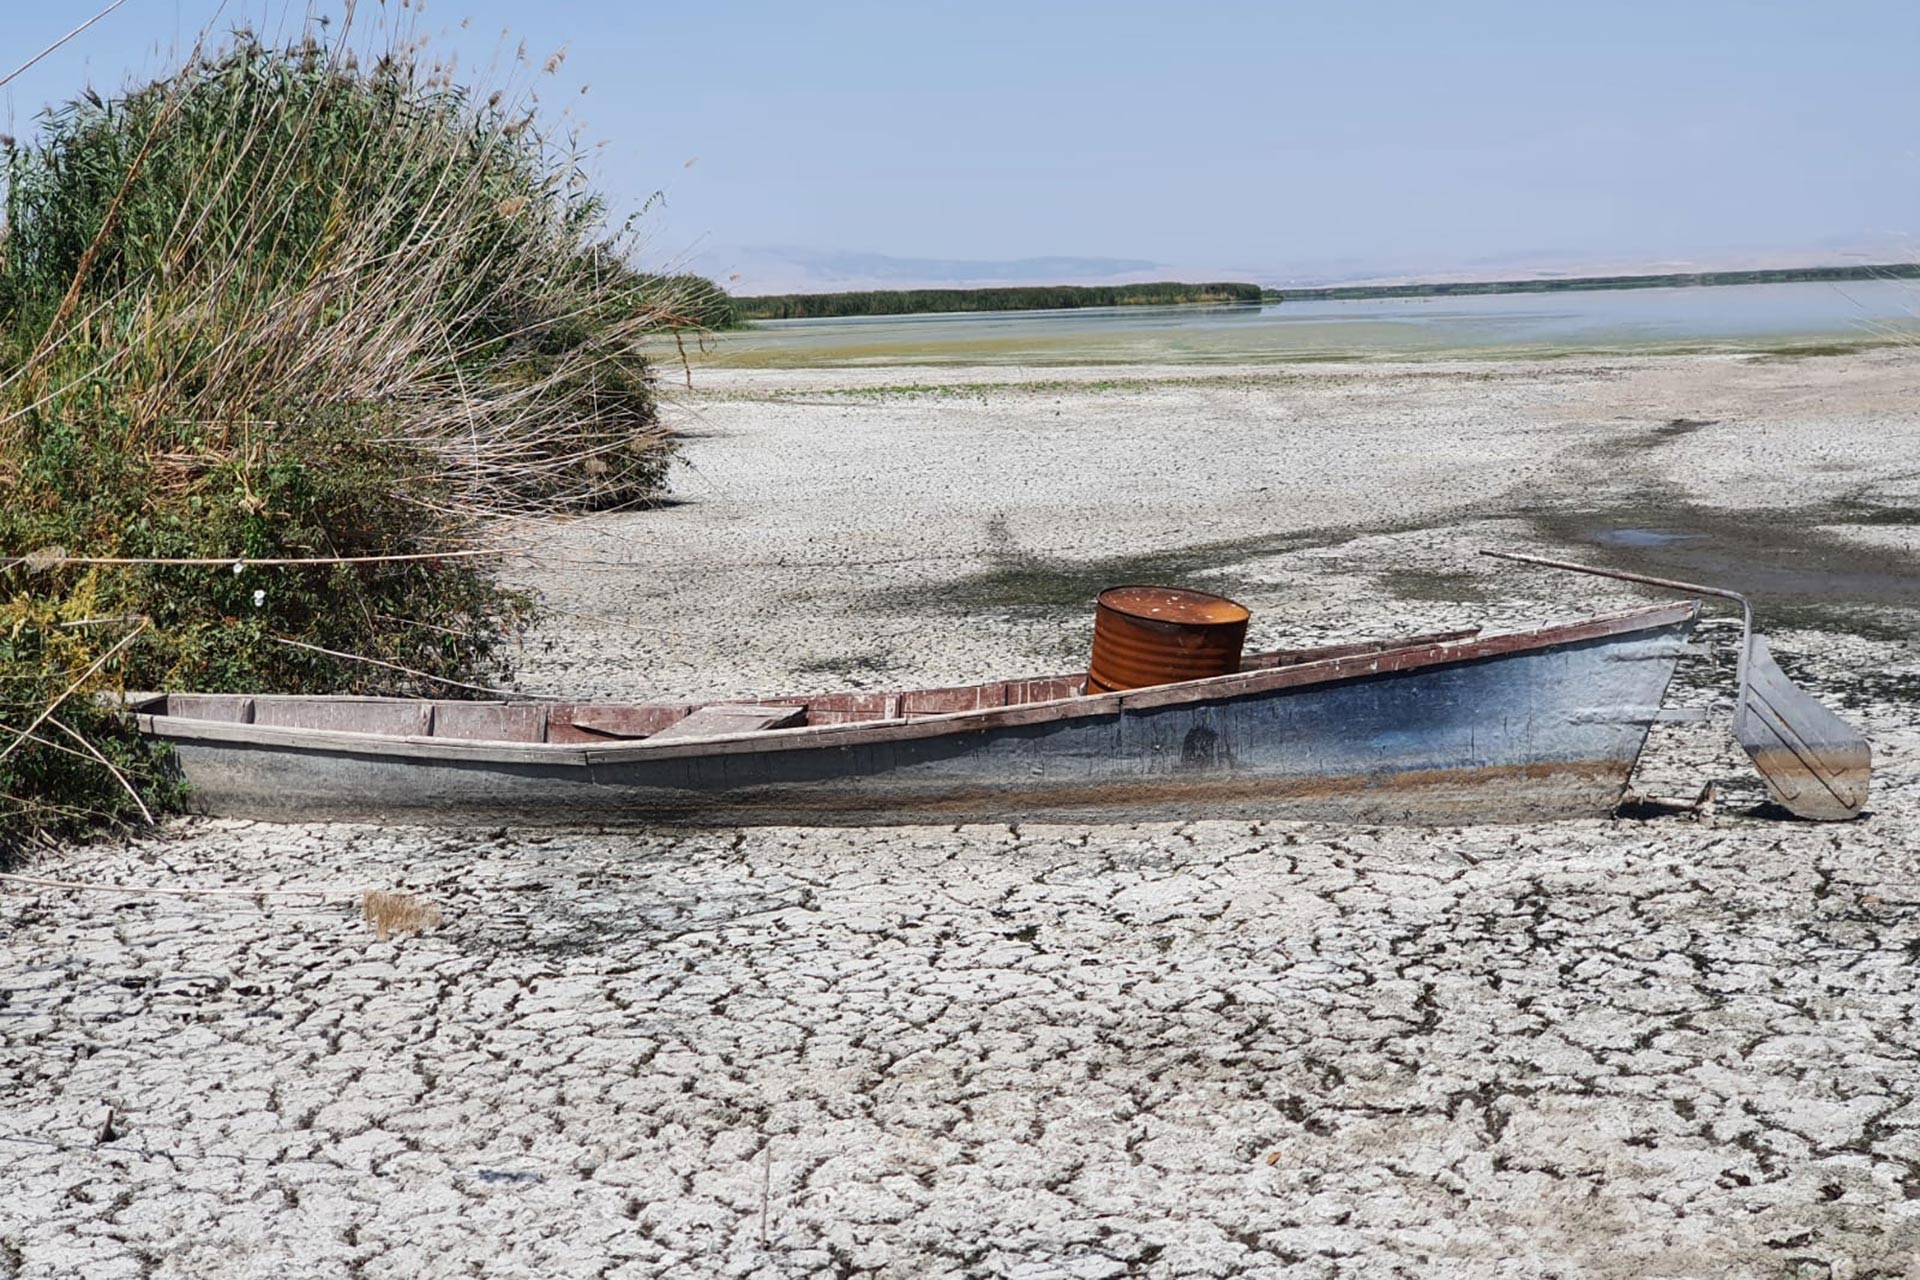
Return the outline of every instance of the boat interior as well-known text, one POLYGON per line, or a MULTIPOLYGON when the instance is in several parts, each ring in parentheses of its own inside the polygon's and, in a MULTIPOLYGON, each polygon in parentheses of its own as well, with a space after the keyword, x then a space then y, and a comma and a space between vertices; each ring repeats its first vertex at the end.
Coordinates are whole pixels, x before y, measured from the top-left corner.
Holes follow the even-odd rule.
MULTIPOLYGON (((903 691, 851 691, 742 700, 631 703, 539 701, 467 701, 320 695, 170 694, 134 695, 132 709, 141 714, 178 719, 388 736, 515 743, 588 745, 647 739, 660 740, 799 727, 900 720, 1011 707, 1081 696, 1087 676, 1075 673, 903 691)), ((1479 634, 1476 628, 1395 639, 1245 654, 1240 670, 1262 670, 1403 647, 1467 639, 1479 634)))

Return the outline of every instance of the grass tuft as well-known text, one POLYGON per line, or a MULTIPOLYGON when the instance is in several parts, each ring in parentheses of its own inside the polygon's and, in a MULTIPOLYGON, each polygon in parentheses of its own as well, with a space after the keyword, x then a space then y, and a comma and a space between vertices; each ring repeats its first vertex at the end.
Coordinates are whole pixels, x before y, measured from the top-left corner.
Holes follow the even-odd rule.
POLYGON ((363 917, 375 930, 377 939, 383 941, 395 936, 420 933, 440 926, 444 921, 438 906, 409 894, 393 891, 369 891, 363 898, 363 917))

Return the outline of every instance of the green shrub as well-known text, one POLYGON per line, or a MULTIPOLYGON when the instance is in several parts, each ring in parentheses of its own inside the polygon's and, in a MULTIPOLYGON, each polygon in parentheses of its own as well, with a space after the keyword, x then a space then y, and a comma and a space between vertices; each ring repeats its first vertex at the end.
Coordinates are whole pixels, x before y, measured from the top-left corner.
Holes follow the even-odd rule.
POLYGON ((43 114, 37 136, 0 147, 7 224, 0 240, 0 752, 0 852, 34 832, 62 835, 139 811, 117 776, 86 753, 97 748, 157 807, 176 799, 161 760, 92 699, 112 688, 462 693, 454 682, 501 684, 529 602, 497 583, 486 561, 451 554, 485 543, 496 519, 640 503, 659 492, 672 454, 639 338, 717 316, 711 282, 637 273, 580 174, 577 153, 544 136, 520 100, 461 89, 407 44, 362 62, 344 40, 275 50, 245 36, 167 80, 108 98, 90 94, 43 114), (434 553, 447 559, 269 568, 51 563, 71 557, 340 559, 434 553), (54 717, 89 745, 47 722, 31 741, 8 744, 78 680, 54 717))

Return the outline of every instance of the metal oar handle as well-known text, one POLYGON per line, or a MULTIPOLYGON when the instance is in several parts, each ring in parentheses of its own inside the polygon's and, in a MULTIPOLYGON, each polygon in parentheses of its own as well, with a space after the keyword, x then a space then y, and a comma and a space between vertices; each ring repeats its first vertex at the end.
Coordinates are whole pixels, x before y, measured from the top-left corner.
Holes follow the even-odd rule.
POLYGON ((1740 593, 1726 589, 1540 557, 1516 553, 1482 549, 1479 555, 1664 588, 1713 596, 1733 600, 1748 606, 1747 598, 1740 593))
POLYGON ((1736 718, 1746 705, 1749 687, 1748 672, 1753 636, 1753 610, 1750 600, 1741 593, 1722 588, 1517 553, 1481 549, 1480 555, 1555 569, 1731 600, 1740 604, 1743 611, 1743 629, 1739 654, 1735 710, 1736 718))

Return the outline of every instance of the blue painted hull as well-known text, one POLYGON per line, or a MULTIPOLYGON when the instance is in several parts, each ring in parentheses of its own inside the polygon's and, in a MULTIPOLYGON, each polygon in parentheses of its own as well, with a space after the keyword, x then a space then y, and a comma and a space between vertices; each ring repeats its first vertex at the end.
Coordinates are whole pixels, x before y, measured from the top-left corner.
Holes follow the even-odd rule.
POLYGON ((1351 660, 966 714, 755 733, 650 746, 645 741, 591 748, 443 742, 193 722, 163 715, 143 718, 151 732, 172 742, 197 797, 210 812, 261 817, 383 817, 414 821, 499 820, 739 825, 1304 818, 1421 823, 1522 820, 1607 813, 1619 802, 1694 618, 1690 608, 1657 611, 1594 636, 1569 628, 1522 647, 1491 642, 1387 652, 1372 660, 1351 660))

